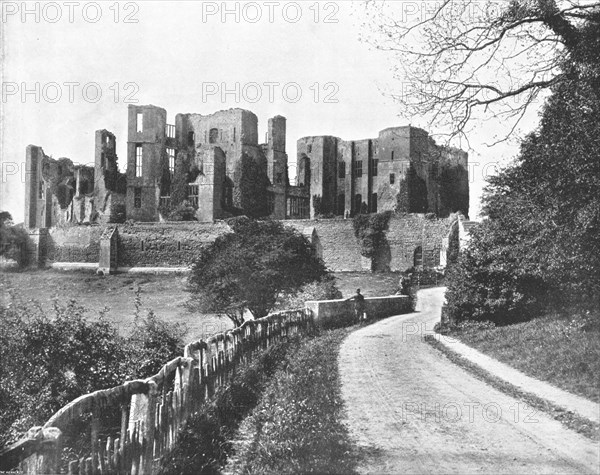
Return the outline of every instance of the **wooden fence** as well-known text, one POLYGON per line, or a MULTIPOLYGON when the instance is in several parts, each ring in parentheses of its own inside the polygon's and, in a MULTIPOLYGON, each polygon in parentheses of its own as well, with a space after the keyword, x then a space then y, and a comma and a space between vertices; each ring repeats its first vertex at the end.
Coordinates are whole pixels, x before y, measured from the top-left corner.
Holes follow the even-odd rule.
POLYGON ((77 474, 150 474, 156 472, 161 456, 169 452, 175 443, 179 429, 191 415, 198 411, 202 404, 212 398, 217 390, 226 386, 235 368, 250 361, 257 354, 288 337, 304 333, 312 326, 313 320, 309 310, 302 309, 272 314, 264 318, 245 322, 243 326, 187 345, 183 356, 176 358, 164 365, 158 374, 144 380, 129 381, 120 386, 83 395, 62 408, 48 420, 44 426, 32 428, 25 439, 0 451, 0 470, 8 470, 17 467, 24 473, 34 475, 62 473, 77 474))

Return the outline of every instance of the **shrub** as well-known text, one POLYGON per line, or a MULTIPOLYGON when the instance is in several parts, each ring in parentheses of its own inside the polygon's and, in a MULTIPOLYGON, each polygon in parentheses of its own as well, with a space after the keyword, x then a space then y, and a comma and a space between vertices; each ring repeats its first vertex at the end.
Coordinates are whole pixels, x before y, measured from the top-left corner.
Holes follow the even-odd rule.
POLYGON ((149 311, 145 318, 135 318, 134 328, 128 339, 128 344, 130 349, 128 357, 128 366, 136 371, 129 376, 137 378, 149 377, 157 373, 165 363, 182 354, 184 349, 183 338, 187 331, 186 327, 178 323, 169 323, 162 320, 155 315, 153 311, 149 311))
POLYGON ((164 323, 151 313, 144 319, 139 319, 132 334, 127 337, 120 336, 116 327, 104 318, 106 312, 102 312, 99 319, 92 320, 87 318, 87 310, 74 301, 62 306, 56 301, 51 315, 47 315, 39 305, 24 302, 12 293, 7 305, 0 307, 0 446, 16 440, 32 426, 42 424, 59 409, 80 395, 121 384, 127 379, 146 377, 156 373, 164 363, 181 354, 182 344, 182 328, 164 323))
POLYGON ((163 206, 159 208, 159 211, 164 218, 168 221, 197 221, 196 214, 197 208, 191 205, 189 201, 184 200, 176 206, 163 206))
POLYGON ((449 268, 447 275, 448 289, 446 293, 448 318, 456 324, 466 320, 491 321, 498 325, 504 325, 526 320, 542 313, 546 300, 544 296, 549 297, 549 288, 538 268, 529 264, 504 246, 489 245, 490 236, 496 232, 489 228, 497 226, 494 222, 486 221, 473 229, 469 247, 461 254, 456 264, 449 268))
POLYGON ((64 307, 55 302, 53 319, 46 316, 39 307, 32 307, 14 299, 8 307, 0 307, 0 333, 1 337, 0 389, 3 419, 3 428, 8 429, 0 435, 2 442, 13 440, 32 426, 43 422, 61 407, 82 394, 119 384, 124 374, 127 353, 123 340, 118 334, 116 328, 102 318, 94 323, 84 319, 85 310, 73 301, 64 307))
POLYGON ((126 219, 126 205, 122 203, 117 203, 112 206, 110 212, 109 223, 125 223, 126 219))
POLYGON ((16 261, 19 267, 26 267, 29 263, 29 251, 32 245, 28 232, 21 226, 14 226, 12 223, 12 216, 7 212, 0 212, 0 256, 16 261))

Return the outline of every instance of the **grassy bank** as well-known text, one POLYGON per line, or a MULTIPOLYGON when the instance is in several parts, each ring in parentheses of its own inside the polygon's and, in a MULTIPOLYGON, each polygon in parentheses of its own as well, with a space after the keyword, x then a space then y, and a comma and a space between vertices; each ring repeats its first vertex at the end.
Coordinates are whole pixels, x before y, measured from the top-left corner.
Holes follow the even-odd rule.
POLYGON ((306 340, 289 354, 267 386, 258 405, 243 422, 234 445, 235 454, 225 469, 225 473, 280 474, 315 473, 331 473, 350 474, 355 473, 356 456, 346 428, 342 423, 343 409, 337 365, 337 356, 341 342, 350 330, 340 329, 327 332, 318 337, 306 340))
POLYGON ((427 339, 428 343, 444 354, 450 360, 455 364, 465 369, 479 379, 500 391, 513 397, 525 402, 531 408, 544 412, 567 427, 579 433, 592 440, 596 441, 600 441, 600 424, 592 422, 533 394, 526 392, 519 388, 497 377, 478 366, 457 353, 454 352, 435 338, 427 339))
POLYGON ((499 327, 487 328, 468 326, 450 333, 464 343, 529 375, 596 402, 600 402, 600 321, 598 315, 552 315, 522 323, 499 327))

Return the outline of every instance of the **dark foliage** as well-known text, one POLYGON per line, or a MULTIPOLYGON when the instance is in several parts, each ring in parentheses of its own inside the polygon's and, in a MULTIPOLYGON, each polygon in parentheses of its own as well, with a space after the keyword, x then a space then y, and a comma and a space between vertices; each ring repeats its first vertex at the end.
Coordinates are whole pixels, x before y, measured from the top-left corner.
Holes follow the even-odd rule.
POLYGON ((42 424, 56 411, 80 395, 118 385, 129 379, 148 377, 157 372, 163 364, 182 353, 183 329, 163 322, 152 314, 145 318, 137 317, 134 332, 128 337, 120 336, 116 327, 103 318, 92 320, 87 318, 87 311, 73 300, 65 306, 55 302, 53 315, 46 315, 39 305, 25 303, 14 295, 0 309, 0 446, 15 441, 32 426, 42 424))
POLYGON ((228 220, 233 232, 217 238, 214 242, 204 248, 194 263, 188 282, 188 289, 191 293, 190 306, 203 312, 226 314, 237 326, 243 324, 243 312, 248 309, 256 319, 266 315, 274 306, 279 295, 283 293, 294 293, 307 283, 322 279, 327 273, 324 262, 316 256, 316 251, 306 238, 293 229, 285 227, 278 221, 258 221, 243 217, 228 220))
POLYGON ((110 223, 124 223, 126 220, 126 207, 124 203, 119 203, 112 206, 111 209, 109 220, 110 223))
POLYGON ((389 227, 389 222, 392 215, 392 211, 381 212, 383 213, 369 214, 362 214, 356 215, 353 219, 353 224, 355 237, 361 242, 361 254, 366 257, 374 257, 381 248, 387 244, 386 233, 389 227))
POLYGON ((322 197, 319 195, 313 195, 313 206, 314 214, 319 217, 322 213, 322 197))
POLYGON ((189 174, 190 166, 190 160, 187 152, 181 150, 176 157, 175 169, 172 182, 171 180, 169 188, 170 188, 171 204, 172 208, 177 208, 177 206, 183 203, 188 197, 188 184, 191 183, 189 174))
POLYGON ((12 223, 12 216, 7 212, 0 212, 0 255, 6 258, 15 260, 20 267, 24 267, 29 264, 29 251, 32 246, 27 230, 20 226, 14 226, 12 223))
POLYGON ((238 164, 235 174, 234 181, 237 185, 234 189, 234 205, 242 211, 246 215, 252 218, 260 218, 268 215, 268 202, 267 189, 270 184, 265 168, 260 166, 253 158, 246 154, 243 154, 238 164))
POLYGON ((189 201, 185 200, 177 205, 163 206, 158 209, 166 221, 197 221, 196 214, 197 208, 191 205, 189 201))
MULTIPOLYGON (((592 309, 598 307, 600 295, 600 170, 598 159, 600 144, 600 96, 597 81, 594 86, 582 78, 582 72, 571 69, 565 72, 573 77, 555 88, 545 107, 539 129, 523 142, 518 162, 491 179, 484 198, 484 211, 488 218, 474 230, 469 248, 451 271, 447 296, 449 316, 457 322, 466 319, 489 320, 501 324, 527 319, 551 307, 573 306, 592 309)), ((600 69, 597 65, 585 69, 585 74, 600 78, 600 69)))
POLYGON ((463 166, 444 166, 439 177, 439 190, 442 207, 440 211, 440 216, 445 216, 455 212, 460 212, 467 217, 469 210, 469 197, 468 193, 461 192, 461 185, 468 182, 468 172, 463 166))

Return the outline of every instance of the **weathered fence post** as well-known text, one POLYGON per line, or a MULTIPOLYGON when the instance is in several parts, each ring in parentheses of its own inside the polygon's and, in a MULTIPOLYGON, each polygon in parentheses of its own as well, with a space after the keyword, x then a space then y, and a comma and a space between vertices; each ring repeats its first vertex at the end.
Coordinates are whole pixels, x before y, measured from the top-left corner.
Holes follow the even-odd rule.
POLYGON ((30 475, 51 474, 60 473, 60 463, 62 448, 62 434, 60 430, 56 428, 49 428, 43 429, 40 425, 30 429, 27 434, 27 438, 37 440, 37 445, 35 451, 21 462, 21 470, 23 474, 30 475))

